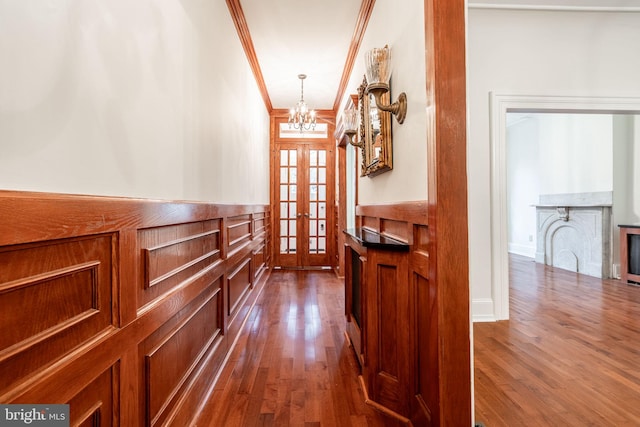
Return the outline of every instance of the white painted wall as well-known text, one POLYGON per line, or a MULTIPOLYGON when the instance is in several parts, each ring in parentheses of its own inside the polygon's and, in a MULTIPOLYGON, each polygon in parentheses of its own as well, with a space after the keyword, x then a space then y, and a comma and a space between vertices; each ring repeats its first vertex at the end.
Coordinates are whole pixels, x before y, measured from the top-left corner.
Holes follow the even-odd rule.
POLYGON ((629 172, 629 186, 627 190, 630 197, 629 198, 632 202, 624 218, 624 222, 640 223, 640 115, 635 115, 633 123, 633 131, 632 135, 633 145, 630 155, 632 158, 632 163, 629 172))
POLYGON ((618 272, 620 256, 619 251, 619 224, 640 224, 640 115, 619 115, 613 117, 613 159, 615 166, 613 172, 613 181, 614 185, 612 217, 613 231, 613 244, 614 272, 618 272))
MULTIPOLYGON (((613 140, 614 136, 613 125, 614 116, 607 114, 581 114, 535 113, 520 114, 508 113, 508 117, 520 117, 520 120, 506 120, 513 123, 507 126, 507 181, 509 252, 535 258, 536 244, 536 213, 534 205, 539 204, 539 195, 603 192, 610 192, 618 189, 613 186, 613 140)), ((619 133, 620 146, 631 146, 630 136, 619 133)), ((620 185, 626 185, 622 179, 620 185)))
POLYGON ((507 193, 508 238, 509 252, 530 257, 535 257, 536 245, 536 215, 534 206, 538 201, 540 183, 538 159, 539 154, 539 128, 536 116, 527 115, 518 119, 507 119, 511 123, 507 128, 507 193))
POLYGON ((612 191, 613 166, 612 161, 613 154, 612 143, 612 116, 596 114, 537 114, 539 131, 539 156, 538 160, 540 183, 540 194, 562 194, 612 191))
MULTIPOLYGON (((426 120, 426 79, 424 27, 424 2, 411 1, 377 0, 359 51, 340 110, 343 109, 350 94, 355 94, 363 79, 365 72, 364 58, 365 52, 373 48, 387 45, 391 48, 392 66, 391 91, 392 101, 396 100, 399 93, 406 92, 408 102, 406 118, 402 126, 392 117, 393 161, 393 169, 378 176, 358 178, 358 204, 374 204, 378 203, 423 200, 427 199, 427 148, 425 143, 427 127, 426 120)), ((357 165, 361 164, 360 154, 357 165)))
POLYGON ((636 76, 640 65, 638 45, 640 38, 640 13, 479 9, 471 7, 468 16, 468 107, 469 111, 468 148, 469 241, 470 249, 470 278, 472 291, 474 318, 480 306, 489 308, 496 297, 492 293, 491 222, 491 188, 490 93, 537 95, 635 97, 640 96, 640 79, 636 76))
POLYGON ((238 203, 269 203, 268 149, 269 145, 269 119, 225 3, 190 0, 110 0, 54 0, 49 2, 0 1, 0 188, 6 189, 238 203))

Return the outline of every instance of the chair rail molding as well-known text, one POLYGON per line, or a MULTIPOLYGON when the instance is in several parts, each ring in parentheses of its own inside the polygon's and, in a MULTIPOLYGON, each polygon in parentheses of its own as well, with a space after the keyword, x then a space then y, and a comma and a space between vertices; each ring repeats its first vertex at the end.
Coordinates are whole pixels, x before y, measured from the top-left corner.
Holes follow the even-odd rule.
POLYGON ((568 12, 624 12, 635 13, 640 12, 640 7, 616 5, 602 6, 584 6, 562 5, 516 4, 508 4, 489 2, 475 2, 471 1, 467 4, 469 9, 511 10, 528 11, 545 11, 568 12))

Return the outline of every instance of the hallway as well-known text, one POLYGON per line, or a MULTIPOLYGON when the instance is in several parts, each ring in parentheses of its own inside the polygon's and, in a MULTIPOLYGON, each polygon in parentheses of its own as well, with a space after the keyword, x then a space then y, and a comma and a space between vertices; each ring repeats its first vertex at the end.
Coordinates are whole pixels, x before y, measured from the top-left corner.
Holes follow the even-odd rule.
POLYGON ((279 426, 386 426, 392 426, 394 422, 364 403, 357 379, 358 369, 353 351, 347 344, 344 333, 344 283, 329 271, 274 270, 246 323, 236 345, 216 384, 215 390, 197 422, 197 426, 279 426))

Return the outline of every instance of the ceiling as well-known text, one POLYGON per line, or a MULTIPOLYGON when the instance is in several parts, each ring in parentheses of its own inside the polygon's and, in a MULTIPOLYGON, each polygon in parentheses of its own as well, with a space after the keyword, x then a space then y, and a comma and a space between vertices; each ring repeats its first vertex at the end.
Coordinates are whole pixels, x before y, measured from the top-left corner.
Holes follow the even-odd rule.
POLYGON ((332 109, 334 103, 357 20, 361 2, 357 0, 330 0, 314 1, 306 0, 288 1, 241 0, 241 2, 258 60, 273 107, 288 109, 300 99, 300 81, 297 74, 307 74, 304 84, 304 97, 309 106, 316 109, 332 109))
POLYGON ((301 97, 301 82, 297 75, 306 74, 304 82, 304 99, 311 108, 318 110, 335 110, 339 103, 363 34, 375 0, 279 0, 275 1, 253 0, 226 0, 241 40, 268 109, 290 109, 301 97))
MULTIPOLYGON (((256 0, 227 0, 232 17, 268 109, 290 109, 300 98, 300 81, 297 74, 307 74, 304 84, 304 99, 310 107, 319 110, 336 110, 342 97, 355 60, 362 57, 358 50, 367 23, 374 6, 375 0, 280 0, 273 1, 256 0)), ((469 8, 542 8, 640 8, 640 0, 468 0, 469 8)))

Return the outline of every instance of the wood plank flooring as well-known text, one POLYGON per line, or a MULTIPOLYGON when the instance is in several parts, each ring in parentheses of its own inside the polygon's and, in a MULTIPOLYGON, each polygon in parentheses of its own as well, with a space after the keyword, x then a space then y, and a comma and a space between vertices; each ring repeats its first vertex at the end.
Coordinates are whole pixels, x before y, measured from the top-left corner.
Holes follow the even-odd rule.
POLYGON ((348 346, 345 336, 344 295, 344 282, 328 271, 307 271, 275 270, 255 306, 227 363, 223 369, 210 399, 194 425, 207 427, 260 426, 296 427, 335 426, 393 426, 394 422, 364 403, 357 377, 359 370, 352 348, 348 346))
POLYGON ((538 264, 528 258, 512 256, 510 262, 510 320, 492 323, 474 323, 475 417, 489 427, 510 426, 640 426, 640 287, 624 284, 617 280, 603 280, 538 264))
MULTIPOLYGON (((512 256, 510 265, 511 285, 510 291, 511 317, 509 321, 474 324, 475 416, 488 427, 512 426, 640 426, 640 287, 626 285, 616 280, 602 280, 538 264, 527 258, 512 256)), ((344 306, 343 283, 330 272, 280 270, 273 272, 266 288, 250 316, 239 340, 217 382, 212 396, 197 421, 197 426, 391 426, 394 422, 364 403, 357 379, 358 366, 344 336, 344 306)))

